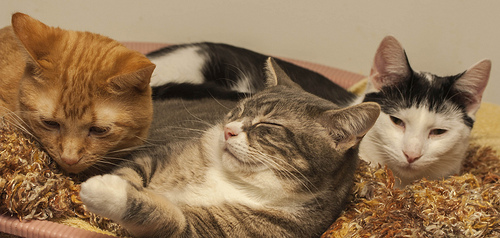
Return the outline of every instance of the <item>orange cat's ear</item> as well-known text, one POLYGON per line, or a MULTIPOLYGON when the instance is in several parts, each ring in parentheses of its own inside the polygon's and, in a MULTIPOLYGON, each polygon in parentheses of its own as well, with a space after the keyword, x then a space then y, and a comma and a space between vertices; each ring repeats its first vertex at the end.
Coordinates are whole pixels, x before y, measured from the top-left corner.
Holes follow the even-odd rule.
POLYGON ((45 58, 50 52, 51 49, 56 40, 56 35, 55 28, 50 27, 35 19, 25 14, 21 13, 15 13, 12 17, 12 26, 15 33, 18 38, 24 46, 28 53, 31 58, 38 64, 43 67, 47 67, 50 62, 47 62, 45 58))
POLYGON ((148 89, 150 83, 150 79, 155 68, 154 64, 150 62, 142 62, 136 64, 127 66, 127 72, 113 77, 107 80, 109 85, 112 92, 117 93, 121 93, 127 91, 131 89, 136 89, 142 91, 148 89))

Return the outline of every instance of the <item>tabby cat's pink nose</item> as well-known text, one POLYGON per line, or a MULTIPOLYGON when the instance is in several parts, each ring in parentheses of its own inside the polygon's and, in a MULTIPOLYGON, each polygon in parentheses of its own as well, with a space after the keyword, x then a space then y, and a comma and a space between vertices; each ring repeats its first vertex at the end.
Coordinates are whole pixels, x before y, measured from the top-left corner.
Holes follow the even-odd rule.
POLYGON ((238 135, 237 132, 230 127, 226 126, 225 128, 224 126, 224 134, 225 140, 227 140, 232 137, 238 135))

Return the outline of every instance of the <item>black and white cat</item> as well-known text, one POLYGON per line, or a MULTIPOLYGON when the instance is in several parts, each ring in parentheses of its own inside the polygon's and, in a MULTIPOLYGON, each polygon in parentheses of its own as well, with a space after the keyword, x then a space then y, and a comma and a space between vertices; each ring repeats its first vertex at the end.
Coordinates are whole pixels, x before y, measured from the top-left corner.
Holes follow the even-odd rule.
POLYGON ((406 54, 402 46, 394 37, 388 36, 381 43, 376 53, 368 84, 363 101, 378 102, 383 111, 376 124, 363 140, 360 146, 360 157, 375 164, 387 165, 400 180, 396 180, 397 185, 404 186, 419 178, 438 179, 459 173, 468 147, 470 133, 475 120, 475 115, 480 106, 482 95, 487 84, 491 68, 491 60, 483 60, 477 63, 464 72, 457 75, 442 77, 430 73, 415 71, 410 67, 406 54))
MULTIPOLYGON (((480 61, 465 72, 453 76, 441 77, 430 73, 414 71, 410 66, 403 47, 393 36, 387 36, 381 43, 376 53, 367 88, 364 94, 357 97, 319 74, 287 62, 278 60, 278 64, 289 74, 291 79, 305 90, 335 103, 342 107, 368 101, 380 103, 382 110, 381 116, 373 128, 360 144, 360 157, 374 165, 387 165, 397 177, 397 185, 404 186, 419 178, 437 179, 458 173, 462 164, 468 144, 469 135, 489 77, 491 62, 487 60, 480 61)), ((248 50, 224 44, 198 43, 168 47, 148 55, 151 61, 157 65, 151 83, 156 99, 163 97, 212 97, 237 99, 259 91, 265 87, 263 66, 267 56, 248 50)))

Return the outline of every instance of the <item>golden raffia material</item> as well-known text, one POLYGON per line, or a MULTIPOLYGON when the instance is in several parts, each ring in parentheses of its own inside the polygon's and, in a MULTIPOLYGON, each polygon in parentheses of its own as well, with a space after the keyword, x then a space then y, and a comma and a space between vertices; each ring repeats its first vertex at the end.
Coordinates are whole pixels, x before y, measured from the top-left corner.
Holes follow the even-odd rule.
POLYGON ((28 137, 15 127, 9 123, 0 120, 0 214, 8 213, 16 216, 21 220, 39 219, 40 220, 59 220, 68 217, 76 217, 85 220, 94 226, 110 231, 115 234, 125 234, 122 228, 106 219, 97 216, 87 211, 86 210, 78 195, 80 190, 78 178, 64 174, 43 150, 41 150, 38 143, 28 137))
POLYGON ((356 174, 356 182, 353 191, 352 202, 338 220, 321 237, 500 237, 500 167, 499 160, 494 150, 489 147, 470 146, 467 158, 462 175, 453 177, 443 180, 430 181, 423 179, 403 189, 394 189, 394 178, 390 170, 383 168, 375 169, 368 166, 366 162, 361 162, 356 174))

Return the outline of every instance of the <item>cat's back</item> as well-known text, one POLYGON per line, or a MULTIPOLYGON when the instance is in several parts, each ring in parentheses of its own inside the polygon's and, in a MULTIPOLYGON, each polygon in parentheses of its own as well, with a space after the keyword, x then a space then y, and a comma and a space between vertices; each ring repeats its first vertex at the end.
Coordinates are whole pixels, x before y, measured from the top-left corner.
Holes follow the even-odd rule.
MULTIPOLYGON (((170 46, 151 53, 147 55, 150 60, 157 65, 151 84, 153 91, 162 92, 161 96, 155 95, 160 98, 169 97, 181 97, 185 98, 189 95, 196 94, 195 98, 199 98, 203 95, 209 97, 213 95, 227 97, 235 92, 251 94, 261 91, 266 87, 265 82, 266 75, 264 69, 266 60, 269 56, 248 49, 221 43, 202 42, 196 43, 170 46), (211 91, 210 94, 197 92, 211 91)), ((290 79, 299 85, 306 91, 345 107, 357 98, 354 95, 321 74, 287 61, 276 58, 277 64, 289 75, 290 79)))
POLYGON ((0 29, 0 101, 0 116, 4 115, 6 112, 17 111, 17 103, 15 103, 17 98, 19 83, 23 73, 25 65, 25 61, 18 41, 11 26, 0 29))

